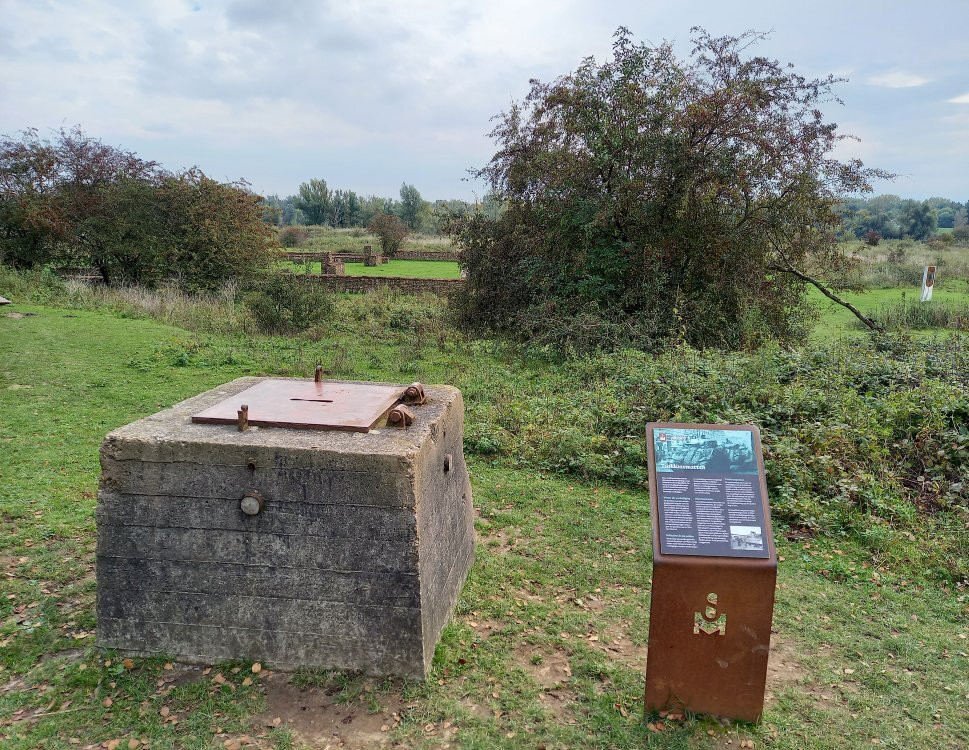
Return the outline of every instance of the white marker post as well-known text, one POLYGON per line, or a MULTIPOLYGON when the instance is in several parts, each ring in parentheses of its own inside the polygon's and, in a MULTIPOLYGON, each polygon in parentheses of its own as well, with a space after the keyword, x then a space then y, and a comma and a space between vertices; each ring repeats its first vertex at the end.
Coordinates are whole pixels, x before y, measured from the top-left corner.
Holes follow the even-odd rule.
POLYGON ((932 297, 932 293, 935 281, 936 271, 936 266, 934 265, 924 266, 921 296, 920 301, 925 302, 930 301, 932 297))

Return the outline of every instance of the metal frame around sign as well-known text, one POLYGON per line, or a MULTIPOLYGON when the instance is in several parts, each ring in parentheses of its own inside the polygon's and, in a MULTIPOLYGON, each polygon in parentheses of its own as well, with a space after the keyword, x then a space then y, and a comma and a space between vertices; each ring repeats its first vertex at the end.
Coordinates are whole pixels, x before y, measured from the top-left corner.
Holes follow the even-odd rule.
MULTIPOLYGON (((648 478, 651 509, 653 547, 654 555, 658 552, 663 555, 679 557, 684 555, 663 551, 660 535, 660 522, 658 482, 655 451, 654 432, 661 429, 744 431, 752 433, 752 443, 757 465, 757 476, 765 528, 765 549, 768 555, 757 558, 743 558, 747 559, 771 559, 776 556, 771 521, 762 448, 759 430, 756 425, 726 425, 687 423, 648 423, 647 427, 648 469, 648 478)), ((692 555, 703 557, 714 557, 730 559, 743 557, 730 555, 692 555)))

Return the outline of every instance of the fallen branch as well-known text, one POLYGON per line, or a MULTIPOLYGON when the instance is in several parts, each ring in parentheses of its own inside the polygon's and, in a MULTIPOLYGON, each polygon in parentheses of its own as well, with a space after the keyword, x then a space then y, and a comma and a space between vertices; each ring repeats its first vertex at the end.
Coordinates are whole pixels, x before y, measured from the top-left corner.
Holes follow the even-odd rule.
POLYGON ((865 315, 853 305, 847 301, 839 297, 824 286, 821 282, 789 265, 783 266, 772 264, 767 269, 791 274, 802 280, 815 286, 819 291, 831 300, 844 307, 854 314, 865 326, 874 331, 883 332, 884 328, 874 320, 865 315))

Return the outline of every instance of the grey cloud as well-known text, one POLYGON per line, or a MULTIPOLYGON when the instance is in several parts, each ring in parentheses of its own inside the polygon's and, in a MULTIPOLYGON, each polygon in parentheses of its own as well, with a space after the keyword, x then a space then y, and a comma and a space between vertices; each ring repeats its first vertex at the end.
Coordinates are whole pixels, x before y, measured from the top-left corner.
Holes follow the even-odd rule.
POLYGON ((182 29, 148 28, 139 61, 139 86, 148 93, 164 92, 194 98, 244 101, 267 96, 292 99, 347 97, 351 102, 359 100, 360 92, 369 92, 392 99, 385 75, 374 75, 373 69, 391 65, 389 51, 377 38, 352 29, 340 28, 335 20, 316 12, 309 24, 303 15, 273 16, 277 23, 271 26, 256 22, 262 9, 247 17, 251 25, 249 32, 240 34, 232 24, 221 25, 221 19, 208 16, 194 16, 190 27, 182 29), (200 40, 202 44, 192 45, 189 40, 200 40))
MULTIPOLYGON (((6 4, 0 31, 0 59, 11 74, 0 79, 0 131, 15 131, 25 126, 52 127, 68 116, 119 140, 137 134, 129 146, 149 157, 202 162, 215 173, 246 174, 259 189, 286 190, 281 173, 291 174, 292 185, 317 174, 343 186, 366 189, 384 180, 392 193, 404 178, 429 195, 461 194, 464 168, 487 160, 489 118, 526 93, 529 77, 550 80, 573 69, 585 55, 607 55, 615 26, 625 24, 641 39, 673 39, 685 46, 689 26, 701 17, 714 33, 736 33, 750 26, 778 29, 761 53, 795 62, 801 71, 853 68, 855 81, 841 89, 846 107, 831 109, 832 118, 850 120, 867 139, 873 165, 919 175, 927 195, 946 191, 940 176, 948 168, 955 183, 967 172, 964 153, 950 146, 945 159, 933 153, 931 142, 957 137, 939 119, 969 108, 945 101, 965 95, 966 48, 956 27, 930 28, 916 22, 921 13, 898 5, 875 17, 839 0, 818 0, 820 12, 759 0, 744 9, 709 0, 693 8, 628 1, 595 5, 576 1, 442 0, 437 4, 342 0, 228 0, 224 2, 157 0, 150 4, 107 0, 89 4, 38 1, 6 4), (866 85, 866 79, 897 69, 933 78, 926 85, 892 89, 866 85), (454 166, 454 190, 421 185, 422 175, 443 185, 449 164, 454 166)), ((939 17, 949 17, 961 3, 941 0, 939 17)))
POLYGON ((326 14, 332 4, 325 2, 314 2, 310 0, 290 0, 286 2, 269 3, 262 0, 236 0, 227 7, 226 17, 230 25, 241 28, 255 28, 260 29, 270 26, 291 26, 311 24, 326 14))

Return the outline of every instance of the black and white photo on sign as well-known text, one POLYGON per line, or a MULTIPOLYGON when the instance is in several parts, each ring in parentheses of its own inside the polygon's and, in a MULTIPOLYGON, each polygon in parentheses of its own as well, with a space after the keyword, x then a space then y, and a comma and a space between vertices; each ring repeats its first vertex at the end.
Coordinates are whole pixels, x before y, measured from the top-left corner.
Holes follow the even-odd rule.
POLYGON ((746 526, 730 525, 731 549, 760 550, 764 548, 762 529, 760 526, 746 526))

